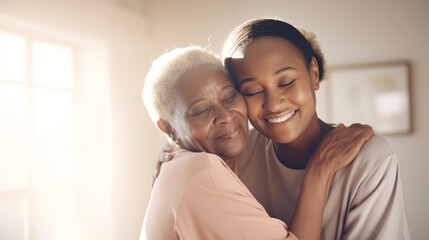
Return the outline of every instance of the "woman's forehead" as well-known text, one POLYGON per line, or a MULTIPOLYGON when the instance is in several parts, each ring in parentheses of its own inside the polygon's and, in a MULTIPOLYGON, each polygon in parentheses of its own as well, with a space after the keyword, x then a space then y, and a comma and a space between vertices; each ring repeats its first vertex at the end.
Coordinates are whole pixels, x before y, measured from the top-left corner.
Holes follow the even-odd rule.
POLYGON ((174 86, 179 96, 187 100, 197 97, 203 96, 209 90, 215 91, 219 91, 228 85, 232 85, 225 73, 220 70, 217 66, 206 64, 208 65, 203 65, 185 72, 177 81, 175 86, 174 86))
POLYGON ((289 41, 283 38, 275 36, 265 36, 263 37, 259 37, 255 39, 250 43, 242 50, 243 58, 250 58, 255 56, 260 57, 258 56, 265 55, 274 54, 295 57, 298 55, 302 56, 302 52, 293 44, 289 41))
POLYGON ((280 37, 260 37, 250 44, 248 46, 245 50, 242 58, 237 58, 231 59, 230 66, 231 66, 232 74, 236 80, 240 81, 247 78, 257 77, 261 74, 273 74, 280 69, 288 67, 297 69, 305 65, 302 53, 290 42, 280 37))

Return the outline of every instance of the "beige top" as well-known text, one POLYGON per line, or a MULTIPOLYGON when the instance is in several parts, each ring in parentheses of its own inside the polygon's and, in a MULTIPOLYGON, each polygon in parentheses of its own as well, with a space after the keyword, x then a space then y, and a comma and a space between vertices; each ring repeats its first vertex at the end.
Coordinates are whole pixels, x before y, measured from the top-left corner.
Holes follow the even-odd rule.
MULTIPOLYGON (((336 239, 410 239, 404 209, 401 182, 399 178, 397 156, 385 139, 376 133, 364 146, 354 161, 348 166, 336 174, 332 182, 323 217, 321 239, 331 240, 336 239)), ((280 219, 289 225, 298 196, 301 183, 306 170, 296 170, 287 168, 279 162, 274 153, 272 141, 263 136, 255 130, 251 130, 246 150, 240 157, 238 163, 239 177, 259 202, 263 205, 270 216, 280 219)))
POLYGON ((225 163, 222 159, 215 155, 206 153, 193 153, 183 150, 179 150, 172 161, 163 164, 162 168, 153 188, 143 224, 140 239, 154 240, 159 239, 202 239, 206 240, 215 239, 256 239, 260 240, 267 239, 297 239, 294 235, 287 231, 287 227, 282 221, 270 217, 261 205, 255 199, 244 185, 225 163))

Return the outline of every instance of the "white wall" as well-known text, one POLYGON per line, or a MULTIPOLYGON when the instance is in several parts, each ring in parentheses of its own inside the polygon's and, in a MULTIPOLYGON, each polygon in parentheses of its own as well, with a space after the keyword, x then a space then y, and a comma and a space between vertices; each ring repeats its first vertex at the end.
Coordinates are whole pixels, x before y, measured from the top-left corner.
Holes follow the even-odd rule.
MULTIPOLYGON (((412 113, 414 129, 413 134, 397 136, 389 136, 388 139, 397 151, 399 156, 400 171, 403 185, 405 206, 412 239, 428 239, 429 233, 426 224, 429 220, 429 190, 427 186, 429 178, 426 172, 429 168, 427 149, 429 145, 429 112, 427 107, 429 83, 425 76, 429 75, 429 45, 428 16, 429 1, 330 1, 326 2, 312 1, 212 1, 205 3, 195 0, 171 2, 163 0, 158 1, 152 0, 146 8, 145 15, 148 22, 148 41, 150 48, 146 57, 147 61, 160 55, 168 48, 185 46, 191 44, 206 46, 211 43, 210 48, 219 53, 223 42, 230 30, 247 19, 266 16, 279 17, 295 25, 315 32, 325 54, 329 65, 340 65, 406 60, 410 61, 412 66, 412 113)), ((141 169, 150 168, 153 164, 153 158, 142 163, 141 169)), ((150 149, 159 149, 161 146, 154 142, 150 149)), ((149 182, 148 177, 144 181, 149 182)))

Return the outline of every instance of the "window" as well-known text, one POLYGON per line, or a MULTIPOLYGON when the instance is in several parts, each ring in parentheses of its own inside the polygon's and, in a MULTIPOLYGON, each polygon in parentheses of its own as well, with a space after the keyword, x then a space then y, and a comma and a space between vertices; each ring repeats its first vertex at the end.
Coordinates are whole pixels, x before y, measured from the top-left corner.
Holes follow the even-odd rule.
POLYGON ((32 36, 7 32, 0 29, 0 236, 4 239, 72 239, 74 230, 73 221, 74 194, 72 185, 73 181, 73 153, 72 149, 73 137, 73 79, 74 65, 73 48, 58 42, 48 41, 32 36))

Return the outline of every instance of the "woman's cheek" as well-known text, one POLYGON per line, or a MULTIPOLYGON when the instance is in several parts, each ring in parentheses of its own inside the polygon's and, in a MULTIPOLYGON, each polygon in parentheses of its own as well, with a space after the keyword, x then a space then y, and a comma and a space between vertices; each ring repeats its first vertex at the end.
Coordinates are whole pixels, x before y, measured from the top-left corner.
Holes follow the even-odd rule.
POLYGON ((262 108, 258 101, 252 100, 248 100, 250 101, 246 101, 247 105, 248 117, 253 126, 257 125, 258 117, 260 112, 262 108))
POLYGON ((293 89, 287 94, 289 95, 288 99, 293 103, 301 105, 307 105, 307 104, 312 102, 314 99, 311 89, 309 89, 305 86, 300 86, 293 89))
POLYGON ((247 114, 249 119, 251 119, 251 117, 253 114, 254 109, 254 105, 252 101, 252 100, 247 97, 246 99, 245 97, 245 101, 247 109, 247 114))

